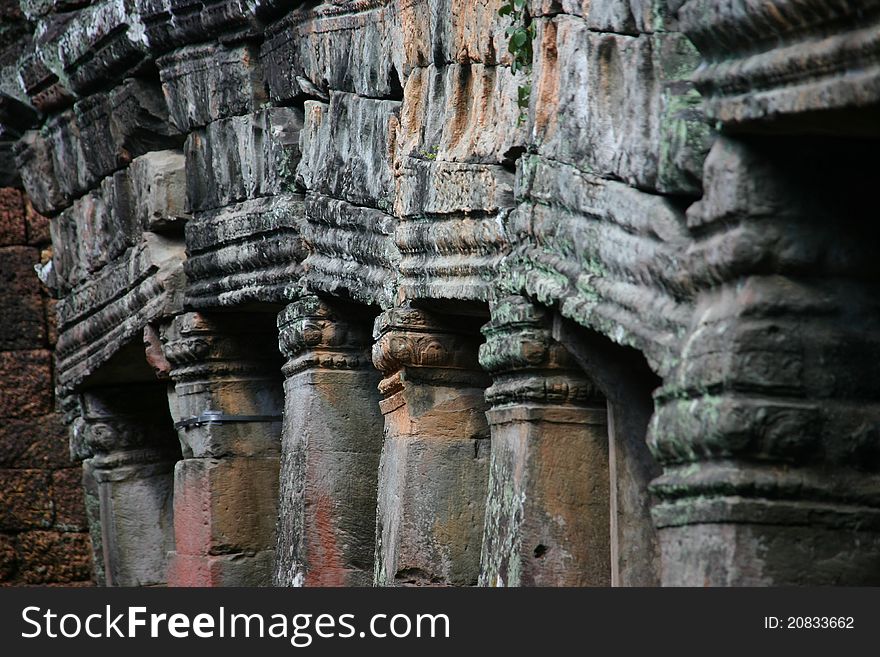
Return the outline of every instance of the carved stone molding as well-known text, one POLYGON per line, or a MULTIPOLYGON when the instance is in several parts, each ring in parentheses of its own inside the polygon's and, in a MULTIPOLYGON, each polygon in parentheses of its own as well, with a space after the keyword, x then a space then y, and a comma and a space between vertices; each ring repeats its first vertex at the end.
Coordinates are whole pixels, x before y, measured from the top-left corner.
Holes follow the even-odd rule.
MULTIPOLYGON (((300 299, 286 307, 278 316, 279 348, 287 360, 283 370, 286 377, 308 368, 316 368, 336 370, 371 368, 370 347, 372 340, 369 328, 369 319, 365 316, 361 322, 355 321, 343 310, 341 314, 337 309, 340 302, 331 302, 316 296, 309 296, 300 299)), ((354 309, 348 308, 350 314, 354 309)))
POLYGON ((494 407, 515 403, 544 403, 557 404, 570 403, 593 406, 603 403, 600 393, 574 362, 563 346, 552 338, 552 313, 522 297, 511 296, 492 303, 491 321, 481 329, 487 340, 480 347, 479 356, 480 364, 493 375, 493 384, 486 391, 487 402, 494 407))
POLYGON ((848 121, 827 120, 821 123, 823 132, 877 132, 876 111, 869 108, 880 99, 880 6, 876 0, 856 2, 838 2, 831 0, 773 0, 766 2, 746 0, 688 0, 679 11, 681 27, 701 52, 704 62, 693 78, 703 95, 706 115, 731 125, 782 120, 802 129, 810 124, 810 113, 845 108, 851 112, 848 121), (861 120, 852 110, 867 108, 870 112, 861 120))
POLYGON ((133 464, 143 464, 155 461, 177 460, 177 442, 168 417, 164 391, 152 385, 128 385, 109 388, 99 388, 83 392, 79 397, 79 408, 82 414, 73 423, 82 457, 91 456, 94 467, 104 469, 133 464))
POLYGON ((454 321, 438 317, 426 311, 407 306, 386 310, 375 321, 373 335, 375 342, 372 349, 372 362, 385 376, 379 388, 388 397, 401 387, 400 379, 402 375, 411 380, 450 385, 468 384, 481 387, 487 383, 488 377, 480 368, 477 358, 478 342, 473 332, 468 332, 466 327, 455 327, 454 321))
POLYGON ((170 375, 175 382, 187 382, 221 377, 266 376, 278 369, 279 357, 273 332, 265 323, 250 322, 247 315, 229 315, 211 316, 199 313, 185 313, 174 318, 170 325, 163 327, 161 339, 166 357, 172 367, 170 375))

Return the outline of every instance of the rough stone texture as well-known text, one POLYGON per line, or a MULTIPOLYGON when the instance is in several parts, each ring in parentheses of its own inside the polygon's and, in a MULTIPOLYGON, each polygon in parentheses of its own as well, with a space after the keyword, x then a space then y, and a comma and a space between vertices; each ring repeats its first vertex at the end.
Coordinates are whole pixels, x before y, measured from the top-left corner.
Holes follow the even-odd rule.
POLYGON ((333 92, 328 106, 311 100, 306 105, 302 142, 302 157, 296 172, 297 183, 301 186, 356 205, 378 208, 387 212, 391 211, 393 195, 392 160, 394 156, 393 136, 398 122, 399 102, 364 98, 350 93, 333 92))
POLYGON ((74 434, 78 434, 82 456, 90 457, 84 461, 87 521, 99 524, 90 528, 94 541, 95 559, 103 563, 97 574, 99 583, 114 586, 140 586, 166 583, 167 555, 174 545, 172 502, 173 483, 172 468, 180 453, 167 410, 163 386, 132 384, 93 388, 79 395, 80 416, 74 425, 74 434))
POLYGON ((226 48, 219 44, 207 44, 180 49, 158 60, 163 89, 169 109, 171 119, 179 130, 187 132, 222 118, 253 113, 258 110, 266 97, 256 51, 247 44, 226 48))
POLYGON ((209 124, 206 129, 191 132, 185 147, 186 160, 188 209, 192 211, 211 210, 251 198, 274 195, 290 190, 293 174, 299 162, 299 145, 300 113, 289 108, 272 108, 255 113, 221 120, 209 124))
POLYGON ((195 308, 233 306, 249 301, 283 302, 295 296, 306 248, 300 236, 300 226, 303 210, 303 199, 295 193, 255 199, 228 206, 219 210, 200 213, 186 225, 189 256, 183 265, 188 282, 186 304, 195 308))
MULTIPOLYGON (((36 581, 21 557, 21 537, 83 526, 57 449, 20 424, 38 417, 51 441, 60 416, 70 427, 70 452, 82 461, 96 580, 192 584, 358 584, 370 580, 384 584, 855 584, 876 582, 880 410, 876 222, 867 213, 878 172, 872 139, 878 135, 878 0, 531 0, 524 21, 534 27, 531 64, 514 71, 499 0, 365 0, 306 3, 169 0, 25 0, 0 30, 0 184, 26 189, 0 193, 0 310, 13 320, 0 329, 0 465, 12 491, 27 471, 54 483, 58 525, 30 527, 0 539, 0 572, 13 581, 36 581), (86 391, 149 383, 160 393, 164 427, 211 410, 238 417, 178 426, 183 452, 111 441, 95 449, 86 391), (177 457, 182 534, 198 539, 164 568, 161 531, 141 564, 129 540, 143 531, 118 522, 110 501, 156 520, 168 505, 138 500, 137 488, 172 496, 169 472, 177 457), (226 541, 222 522, 261 513, 257 545, 226 541), (259 491, 238 475, 231 494, 211 471, 262 472, 259 491), (381 376, 378 401, 362 354, 370 344, 381 376), (55 335, 59 413, 48 390, 55 335), (374 433, 380 413, 385 421, 381 459, 374 433), (31 266, 56 298, 50 301, 30 275, 31 266), (379 316, 376 336, 365 338, 364 322, 379 316), (186 500, 206 501, 206 522, 186 500)), ((12 517, 45 522, 16 502, 12 517)), ((140 414, 131 412, 111 426, 113 436, 140 414)))
POLYGON ((803 568, 790 562, 804 545, 822 564, 811 570, 811 581, 841 583, 876 582, 875 571, 864 566, 878 561, 874 480, 878 378, 874 355, 878 351, 876 299, 871 291, 877 266, 866 245, 876 240, 876 227, 862 222, 870 186, 859 182, 845 199, 830 191, 836 183, 863 180, 870 151, 841 142, 813 141, 788 142, 788 148, 760 141, 718 140, 706 163, 707 194, 688 211, 688 221, 706 231, 690 248, 688 266, 700 290, 696 312, 687 337, 688 352, 658 391, 649 435, 652 451, 666 469, 653 485, 660 502, 654 510, 664 552, 684 540, 690 558, 664 572, 665 584, 688 583, 705 576, 709 583, 795 583, 803 580, 803 568), (849 556, 827 563, 829 550, 849 556), (850 165, 841 169, 842 152, 843 148, 850 165), (771 548, 794 540, 785 550, 771 548), (733 546, 750 551, 742 557, 733 546))
POLYGON ((698 64, 698 53, 682 35, 674 33, 631 36, 594 32, 583 19, 563 15, 540 23, 535 45, 545 54, 536 61, 533 84, 533 138, 542 156, 566 162, 606 178, 621 180, 636 188, 675 194, 700 194, 700 171, 707 147, 708 131, 700 114, 699 96, 686 79, 698 64))

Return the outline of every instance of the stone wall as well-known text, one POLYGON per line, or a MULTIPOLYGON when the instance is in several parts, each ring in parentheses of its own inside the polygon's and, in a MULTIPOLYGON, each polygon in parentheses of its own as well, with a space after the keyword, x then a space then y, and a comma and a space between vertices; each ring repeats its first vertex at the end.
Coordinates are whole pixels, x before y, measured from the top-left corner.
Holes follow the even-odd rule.
POLYGON ((869 213, 880 102, 880 3, 821 0, 364 0, 284 3, 277 0, 21 0, 31 27, 13 36, 21 54, 4 63, 0 98, 29 115, 13 137, 17 168, 35 212, 48 217, 53 252, 39 271, 57 299, 57 394, 75 458, 82 461, 97 582, 111 584, 230 585, 620 585, 867 584, 880 577, 880 320, 875 247, 880 230, 869 213))
MULTIPOLYGON (((35 210, 28 196, 22 190, 12 151, 12 142, 35 117, 31 109, 6 96, 0 103, 3 128, 0 132, 0 328, 0 472, 0 585, 88 584, 91 576, 91 560, 81 482, 81 469, 70 461, 67 430, 60 415, 55 412, 52 353, 57 338, 53 300, 35 273, 34 266, 46 263, 52 257, 48 219, 35 210)), ((31 32, 16 3, 0 3, 0 59, 6 64, 18 54, 20 39, 31 32)))

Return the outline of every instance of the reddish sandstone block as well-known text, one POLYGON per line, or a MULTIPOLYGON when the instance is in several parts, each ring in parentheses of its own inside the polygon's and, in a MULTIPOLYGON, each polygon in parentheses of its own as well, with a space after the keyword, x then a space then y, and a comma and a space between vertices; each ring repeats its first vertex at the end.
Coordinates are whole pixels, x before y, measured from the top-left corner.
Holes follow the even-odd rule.
POLYGON ((0 188, 0 246, 13 245, 21 245, 26 243, 25 209, 21 192, 13 188, 0 188))
POLYGON ((55 468, 66 467, 71 464, 68 443, 68 432, 59 415, 55 413, 35 418, 0 420, 0 468, 55 468))
POLYGON ((0 352, 0 380, 3 384, 0 388, 0 418, 21 418, 45 415, 51 412, 53 402, 51 360, 51 353, 45 349, 0 352))
POLYGON ((250 586, 268 586, 271 582, 274 551, 269 550, 254 554, 208 555, 190 555, 172 554, 169 567, 168 586, 195 587, 250 586))
POLYGON ((0 309, 2 309, 2 321, 0 321, 0 350, 15 350, 39 348, 46 346, 46 335, 45 316, 40 283, 32 266, 39 261, 39 252, 35 249, 27 247, 0 247, 0 309))
POLYGON ((50 473, 42 470, 0 470, 0 529, 18 531, 26 529, 51 527, 53 520, 53 510, 50 495, 50 473))
POLYGON ((174 522, 176 551, 184 555, 201 555, 263 550, 274 547, 279 465, 277 457, 255 458, 189 459, 178 462, 175 468, 174 501, 174 522))
POLYGON ((85 504, 82 483, 82 472, 80 467, 72 467, 59 470, 52 473, 52 499, 55 509, 55 528, 67 531, 86 531, 88 526, 85 514, 85 504))
POLYGON ((25 584, 67 583, 89 580, 91 576, 91 560, 88 534, 51 531, 27 531, 16 536, 16 548, 18 565, 17 580, 25 584))

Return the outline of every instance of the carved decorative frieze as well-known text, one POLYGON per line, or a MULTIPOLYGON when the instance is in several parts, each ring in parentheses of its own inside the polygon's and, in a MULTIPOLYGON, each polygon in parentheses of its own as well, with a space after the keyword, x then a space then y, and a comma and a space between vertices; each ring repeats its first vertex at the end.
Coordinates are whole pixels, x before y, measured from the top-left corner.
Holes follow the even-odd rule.
POLYGON ((294 194, 286 194, 242 202, 214 212, 199 213, 187 223, 186 233, 189 256, 184 265, 188 282, 186 293, 188 306, 207 309, 256 301, 283 303, 294 297, 299 289, 303 271, 302 264, 307 252, 300 234, 303 208, 301 196, 294 194))

